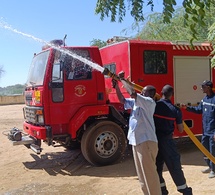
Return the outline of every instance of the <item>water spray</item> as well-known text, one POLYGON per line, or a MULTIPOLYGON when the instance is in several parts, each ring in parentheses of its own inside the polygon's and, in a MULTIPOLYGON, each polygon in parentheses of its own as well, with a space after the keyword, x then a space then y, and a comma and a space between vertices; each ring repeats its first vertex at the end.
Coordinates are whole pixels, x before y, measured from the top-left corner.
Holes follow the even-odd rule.
POLYGON ((57 43, 53 41, 49 42, 43 40, 34 36, 17 30, 6 24, 3 24, 1 21, 0 23, 0 27, 4 28, 5 29, 16 33, 21 35, 32 39, 45 45, 46 46, 42 48, 45 49, 46 49, 49 47, 53 48, 76 59, 90 66, 94 69, 99 71, 103 74, 108 76, 116 80, 120 81, 125 85, 140 92, 142 91, 143 87, 132 82, 131 82, 127 79, 121 78, 115 74, 110 71, 110 70, 99 65, 81 56, 80 56, 73 52, 69 50, 62 47, 60 46, 64 45, 65 47, 65 40, 67 36, 68 35, 65 35, 64 40, 59 45, 59 40, 56 41, 58 41, 57 43))
MULTIPOLYGON (((101 74, 104 70, 104 68, 97 64, 83 57, 78 55, 67 49, 63 48, 59 45, 54 44, 54 42, 48 42, 34 36, 17 30, 6 24, 3 24, 1 21, 0 23, 0 27, 13 32, 21 35, 32 39, 45 45, 55 49, 66 54, 67 54, 72 57, 78 60, 83 62, 83 63, 87 64, 93 68, 101 72, 101 74)), ((65 42, 66 37, 65 35, 64 40, 65 42)))

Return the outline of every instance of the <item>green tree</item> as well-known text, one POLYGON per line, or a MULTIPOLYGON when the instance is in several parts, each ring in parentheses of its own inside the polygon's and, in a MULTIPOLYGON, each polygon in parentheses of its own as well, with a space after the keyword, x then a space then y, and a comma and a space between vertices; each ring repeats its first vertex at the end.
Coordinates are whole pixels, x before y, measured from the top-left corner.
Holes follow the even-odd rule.
MULTIPOLYGON (((126 14, 126 11, 130 11, 131 16, 134 18, 135 22, 142 22, 145 20, 143 8, 150 5, 152 12, 154 7, 154 0, 148 0, 145 1, 141 0, 125 0, 127 1, 121 0, 97 0, 96 8, 95 9, 95 13, 100 15, 101 21, 106 17, 110 17, 112 22, 114 22, 118 19, 119 22, 122 22, 126 14)), ((205 20, 206 14, 215 4, 215 0, 183 0, 183 6, 185 11, 184 15, 185 21, 185 25, 189 26, 192 33, 191 43, 195 39, 197 40, 196 34, 198 34, 197 30, 199 26, 205 26, 205 20)), ((163 20, 165 23, 169 23, 175 11, 175 7, 177 4, 176 0, 163 0, 163 20)))
POLYGON ((25 89, 25 85, 17 84, 15 85, 4 87, 5 88, 0 87, 0 96, 9 95, 19 94, 23 94, 23 93, 25 89))
POLYGON ((215 68, 215 23, 209 28, 208 39, 211 43, 214 49, 212 53, 213 55, 213 56, 211 60, 211 67, 214 68, 215 68))
POLYGON ((99 39, 92 39, 94 40, 90 41, 90 45, 93 46, 98 46, 100 48, 105 46, 108 44, 106 42, 99 39))
MULTIPOLYGON (((188 27, 184 25, 184 10, 181 6, 180 8, 176 9, 175 13, 174 13, 170 23, 164 23, 162 19, 164 14, 160 13, 155 13, 151 14, 146 18, 144 23, 142 24, 143 28, 142 29, 137 35, 137 37, 141 39, 154 40, 158 40, 185 41, 189 41, 192 37, 192 32, 188 27)), ((207 35, 209 26, 200 26, 197 30, 198 33, 197 36, 198 41, 202 41, 202 42, 207 40, 207 35)), ((210 14, 205 17, 210 17, 210 14)))

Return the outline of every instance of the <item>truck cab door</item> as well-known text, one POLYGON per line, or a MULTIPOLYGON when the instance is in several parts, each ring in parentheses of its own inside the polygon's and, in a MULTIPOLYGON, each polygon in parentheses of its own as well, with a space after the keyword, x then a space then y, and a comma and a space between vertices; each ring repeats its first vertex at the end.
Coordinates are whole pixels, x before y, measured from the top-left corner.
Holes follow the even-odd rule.
POLYGON ((102 90, 100 94, 101 85, 104 89, 104 79, 99 81, 98 77, 103 77, 99 71, 93 71, 92 67, 83 62, 82 58, 91 59, 90 53, 87 49, 83 50, 72 50, 79 56, 83 57, 79 59, 68 55, 64 55, 64 57, 59 59, 61 61, 58 65, 54 64, 52 74, 51 90, 50 111, 51 118, 52 123, 56 124, 56 131, 61 130, 60 134, 63 132, 67 133, 70 120, 75 116, 79 109, 85 106, 97 105, 105 102, 105 96, 102 90), (54 66, 56 66, 56 72, 54 67, 54 66))

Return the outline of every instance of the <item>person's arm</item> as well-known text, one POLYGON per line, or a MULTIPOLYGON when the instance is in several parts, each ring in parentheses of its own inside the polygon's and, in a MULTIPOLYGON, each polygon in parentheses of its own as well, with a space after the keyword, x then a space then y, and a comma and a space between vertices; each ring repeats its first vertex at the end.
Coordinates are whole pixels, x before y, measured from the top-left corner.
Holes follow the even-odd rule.
POLYGON ((199 102, 201 103, 197 106, 188 106, 184 104, 181 104, 181 107, 186 110, 190 112, 192 112, 198 114, 202 114, 202 102, 199 102))
POLYGON ((128 80, 124 78, 124 71, 120 71, 118 75, 121 80, 121 82, 122 82, 124 87, 129 94, 130 94, 131 98, 136 99, 137 98, 137 94, 135 90, 134 91, 133 87, 129 86, 131 85, 127 83, 129 82, 125 81, 128 80))
POLYGON ((113 89, 114 87, 116 89, 116 93, 118 98, 120 102, 120 103, 124 104, 125 103, 125 99, 121 92, 120 87, 119 89, 118 81, 117 81, 113 79, 112 81, 113 89))
POLYGON ((178 131, 181 133, 183 133, 184 129, 183 123, 179 124, 176 125, 178 131))

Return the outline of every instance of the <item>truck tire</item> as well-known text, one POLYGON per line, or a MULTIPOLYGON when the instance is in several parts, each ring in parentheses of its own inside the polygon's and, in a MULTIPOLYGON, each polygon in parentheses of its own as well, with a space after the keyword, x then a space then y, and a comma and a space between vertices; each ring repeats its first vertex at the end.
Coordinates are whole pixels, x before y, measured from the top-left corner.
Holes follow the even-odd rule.
POLYGON ((96 123, 89 127, 83 135, 81 142, 81 150, 83 155, 87 161, 94 165, 98 166, 102 166, 112 164, 120 159, 124 154, 126 146, 127 141, 126 140, 125 134, 121 128, 120 126, 113 122, 109 121, 101 121, 97 123, 96 123))

